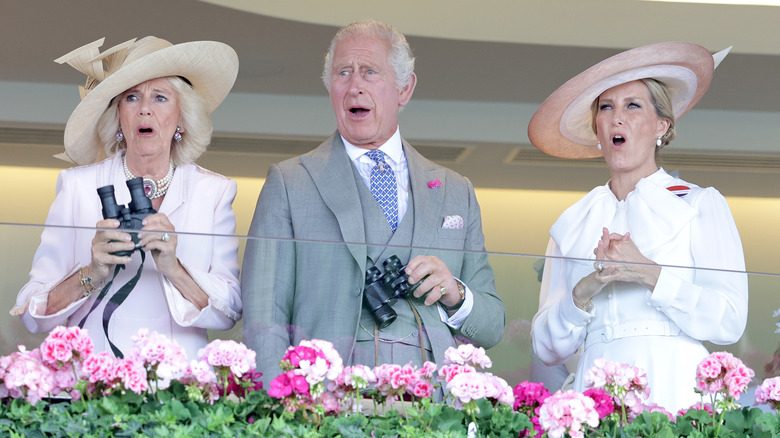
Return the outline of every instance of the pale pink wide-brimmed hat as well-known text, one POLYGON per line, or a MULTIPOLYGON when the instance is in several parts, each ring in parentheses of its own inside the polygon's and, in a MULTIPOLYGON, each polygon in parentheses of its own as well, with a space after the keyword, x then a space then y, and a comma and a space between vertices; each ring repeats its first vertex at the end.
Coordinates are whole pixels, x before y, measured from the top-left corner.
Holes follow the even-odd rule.
POLYGON ((708 89, 716 66, 726 55, 730 48, 712 55, 705 47, 687 42, 664 42, 632 49, 613 56, 589 68, 565 83, 549 96, 536 111, 528 126, 528 135, 533 145, 549 155, 566 158, 592 158, 601 156, 602 152, 596 147, 598 141, 592 129, 591 103, 605 91, 621 84, 645 78, 653 78, 664 83, 669 91, 672 102, 674 117, 678 119, 689 110, 695 106, 708 89))
POLYGON ((64 137, 65 154, 60 154, 60 158, 82 165, 97 162, 105 157, 105 152, 97 133, 97 122, 113 98, 134 86, 149 80, 162 77, 177 76, 186 79, 205 101, 210 113, 218 107, 232 88, 238 73, 238 58, 236 52, 229 46, 223 43, 211 41, 188 42, 174 45, 167 41, 153 36, 148 36, 137 41, 133 39, 100 53, 104 38, 81 47, 55 60, 58 64, 67 63, 88 76, 86 86, 80 87, 81 101, 72 113, 66 125, 64 137))

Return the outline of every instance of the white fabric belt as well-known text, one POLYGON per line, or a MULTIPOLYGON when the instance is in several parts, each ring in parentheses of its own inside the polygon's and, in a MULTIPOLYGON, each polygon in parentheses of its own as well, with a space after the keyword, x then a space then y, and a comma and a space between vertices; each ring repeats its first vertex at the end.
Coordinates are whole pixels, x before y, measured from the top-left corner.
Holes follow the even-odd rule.
POLYGON ((677 325, 670 321, 645 321, 647 322, 627 323, 614 326, 607 326, 602 329, 592 331, 587 334, 585 341, 585 349, 589 348, 591 345, 599 343, 608 343, 614 340, 628 337, 643 336, 677 336, 681 333, 681 329, 677 325))

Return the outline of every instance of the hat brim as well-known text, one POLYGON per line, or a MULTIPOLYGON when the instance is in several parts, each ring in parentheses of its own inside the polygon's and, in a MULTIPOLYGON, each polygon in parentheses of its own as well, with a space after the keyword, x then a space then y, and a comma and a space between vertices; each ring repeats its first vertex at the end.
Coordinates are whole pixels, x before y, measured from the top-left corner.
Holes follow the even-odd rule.
POLYGON ((161 49, 144 56, 124 66, 101 82, 85 96, 69 117, 64 134, 64 144, 67 155, 77 164, 82 165, 98 161, 104 157, 103 147, 97 133, 97 122, 113 98, 134 86, 152 79, 171 76, 180 76, 186 78, 206 102, 209 113, 213 112, 225 98, 234 84, 238 71, 238 58, 236 52, 229 46, 223 43, 211 41, 199 41, 177 44, 161 49))
POLYGON ((595 158, 603 154, 596 146, 598 141, 591 127, 591 106, 593 101, 606 90, 621 84, 645 78, 653 78, 665 83, 670 93, 675 119, 679 118, 696 105, 708 88, 712 79, 714 64, 712 54, 702 46, 686 42, 664 42, 632 49, 613 56, 591 67, 563 84, 544 101, 532 118, 528 127, 528 135, 532 144, 549 155, 566 158, 595 158))

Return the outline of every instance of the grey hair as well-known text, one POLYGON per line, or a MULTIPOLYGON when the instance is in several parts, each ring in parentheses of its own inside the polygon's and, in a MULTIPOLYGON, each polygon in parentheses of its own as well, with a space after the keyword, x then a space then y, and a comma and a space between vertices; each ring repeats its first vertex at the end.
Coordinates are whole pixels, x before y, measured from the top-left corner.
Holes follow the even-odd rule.
POLYGON ((329 92, 331 85, 332 64, 336 46, 343 40, 353 37, 375 37, 387 42, 390 47, 390 56, 388 60, 394 71, 396 80, 396 86, 399 91, 410 83, 414 70, 415 59, 413 55, 412 50, 403 34, 399 32, 391 26, 371 19, 352 23, 338 31, 332 40, 327 54, 326 54, 322 77, 325 87, 329 92))
MULTIPOLYGON (((177 94, 179 105, 180 116, 184 130, 181 142, 176 142, 171 139, 171 160, 175 167, 193 163, 205 152, 210 142, 213 129, 207 105, 202 96, 181 78, 172 76, 164 78, 177 94)), ((120 99, 116 96, 111 102, 99 119, 97 126, 98 135, 107 156, 113 156, 125 150, 127 146, 126 141, 116 142, 116 134, 119 128, 119 112, 118 107, 120 99)))

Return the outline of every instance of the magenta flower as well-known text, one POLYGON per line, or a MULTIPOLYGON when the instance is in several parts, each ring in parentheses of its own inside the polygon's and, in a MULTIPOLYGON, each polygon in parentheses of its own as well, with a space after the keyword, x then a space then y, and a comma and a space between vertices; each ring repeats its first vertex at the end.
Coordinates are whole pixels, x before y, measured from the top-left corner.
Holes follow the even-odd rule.
POLYGON ((615 404, 611 395, 602 389, 598 388, 592 388, 587 390, 582 394, 593 399, 595 403, 595 407, 599 415, 599 419, 602 419, 615 411, 615 404))
POLYGON ((441 186, 441 184, 440 180, 436 179, 435 180, 429 181, 428 184, 428 188, 430 189, 437 188, 441 186))

